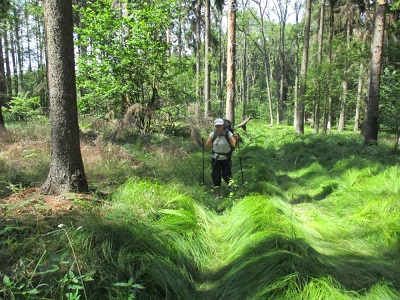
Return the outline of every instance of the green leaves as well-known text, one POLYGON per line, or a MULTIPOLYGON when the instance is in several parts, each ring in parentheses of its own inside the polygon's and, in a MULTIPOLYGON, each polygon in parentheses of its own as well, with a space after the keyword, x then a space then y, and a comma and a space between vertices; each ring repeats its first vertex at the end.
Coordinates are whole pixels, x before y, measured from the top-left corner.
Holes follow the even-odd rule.
POLYGON ((392 71, 388 69, 385 69, 382 75, 381 93, 380 108, 380 123, 383 128, 398 135, 400 130, 400 73, 397 71, 392 71))
POLYGON ((169 27, 171 18, 170 1, 161 1, 149 3, 145 2, 126 3, 122 8, 114 9, 105 1, 97 1, 79 10, 83 26, 75 30, 79 35, 78 45, 85 50, 78 56, 77 82, 79 87, 83 88, 91 95, 80 100, 80 109, 99 110, 107 113, 112 108, 118 112, 122 109, 121 104, 123 99, 130 104, 139 102, 145 105, 154 100, 153 88, 163 79, 168 65, 167 51, 169 47, 166 38, 166 32, 169 27))

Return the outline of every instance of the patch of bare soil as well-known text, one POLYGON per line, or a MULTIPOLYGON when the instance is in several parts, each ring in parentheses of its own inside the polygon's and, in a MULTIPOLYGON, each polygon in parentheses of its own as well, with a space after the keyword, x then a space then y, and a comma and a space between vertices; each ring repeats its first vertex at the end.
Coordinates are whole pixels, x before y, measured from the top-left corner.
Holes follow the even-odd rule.
POLYGON ((49 219, 58 219, 64 216, 76 216, 81 213, 85 202, 93 200, 93 196, 84 194, 69 194, 58 196, 49 196, 40 194, 39 188, 28 188, 10 196, 0 200, 0 216, 3 221, 15 221, 22 220, 39 221, 49 219))

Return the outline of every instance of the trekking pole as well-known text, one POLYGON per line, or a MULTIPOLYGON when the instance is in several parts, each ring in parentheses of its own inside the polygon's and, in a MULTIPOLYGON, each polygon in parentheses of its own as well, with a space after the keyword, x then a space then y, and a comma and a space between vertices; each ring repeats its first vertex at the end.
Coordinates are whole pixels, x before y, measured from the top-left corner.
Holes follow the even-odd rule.
POLYGON ((202 163, 203 169, 202 167, 202 172, 203 186, 205 183, 205 164, 204 151, 205 153, 204 149, 205 145, 204 147, 204 138, 200 139, 202 140, 202 149, 203 159, 202 163))
POLYGON ((237 142, 238 152, 240 167, 241 173, 242 183, 244 186, 244 180, 242 167, 242 163, 240 151, 240 145, 239 147, 240 142, 239 141, 239 137, 237 137, 237 142))

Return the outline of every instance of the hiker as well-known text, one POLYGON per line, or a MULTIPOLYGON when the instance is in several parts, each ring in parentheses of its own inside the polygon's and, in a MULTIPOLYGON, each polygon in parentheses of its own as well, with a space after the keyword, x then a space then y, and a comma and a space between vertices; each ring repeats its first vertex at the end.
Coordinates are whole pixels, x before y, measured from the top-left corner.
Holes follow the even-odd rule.
POLYGON ((214 185, 215 199, 220 199, 221 195, 221 183, 223 178, 227 185, 229 191, 231 191, 230 182, 232 178, 231 162, 231 155, 232 149, 236 148, 236 139, 231 131, 227 127, 224 120, 220 118, 216 118, 214 122, 215 130, 210 133, 206 142, 205 143, 205 147, 209 148, 212 144, 212 152, 211 156, 212 172, 211 176, 214 185))

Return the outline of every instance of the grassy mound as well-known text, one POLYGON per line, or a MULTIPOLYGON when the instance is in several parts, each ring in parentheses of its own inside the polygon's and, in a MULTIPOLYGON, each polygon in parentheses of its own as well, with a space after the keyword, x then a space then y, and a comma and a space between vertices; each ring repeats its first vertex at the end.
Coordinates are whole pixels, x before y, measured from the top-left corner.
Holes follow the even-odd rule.
MULTIPOLYGON (((136 143, 125 141, 91 141, 83 146, 84 159, 87 163, 87 175, 95 192, 92 200, 72 195, 67 203, 80 204, 76 214, 52 214, 36 223, 28 218, 6 215, 11 212, 10 202, 2 202, 3 220, 0 229, 0 248, 16 250, 2 253, 0 296, 6 299, 265 299, 400 299, 400 280, 398 276, 400 247, 399 156, 385 143, 365 149, 358 135, 347 132, 316 136, 309 132, 297 136, 290 127, 267 127, 254 119, 242 136, 244 141, 233 157, 235 191, 216 203, 211 190, 209 154, 203 158, 202 149, 180 138, 168 139, 163 135, 136 143)), ((19 173, 33 184, 42 178, 30 177, 35 168, 43 169, 43 161, 37 161, 37 165, 30 163, 28 171, 19 173)), ((1 174, 1 184, 19 186, 10 171, 1 174)), ((0 165, 6 165, 9 170, 13 168, 7 161, 11 151, 0 156, 0 165)))

